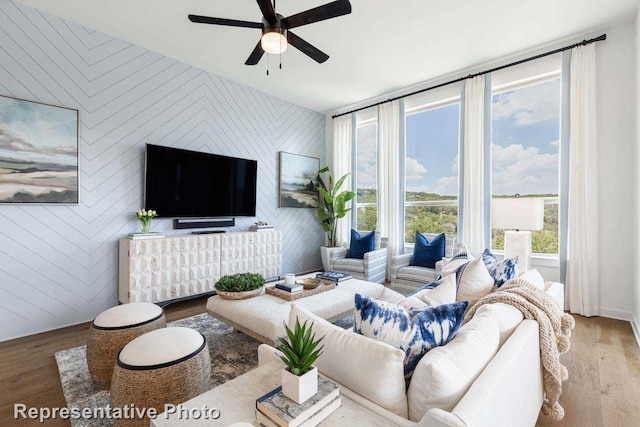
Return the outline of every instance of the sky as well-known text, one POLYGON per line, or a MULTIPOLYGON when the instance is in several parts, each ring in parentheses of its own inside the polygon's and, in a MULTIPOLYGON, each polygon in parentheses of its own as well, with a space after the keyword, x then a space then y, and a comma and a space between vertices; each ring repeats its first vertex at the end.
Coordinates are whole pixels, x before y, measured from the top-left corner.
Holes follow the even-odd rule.
POLYGON ((7 158, 71 165, 77 164, 77 111, 39 104, 0 96, 0 158, 7 158))
MULTIPOLYGON (((492 191, 493 195, 557 194, 558 188, 560 81, 557 79, 493 95, 492 111, 492 191)), ((406 123, 407 148, 406 169, 406 191, 419 191, 447 195, 456 195, 458 191, 458 142, 460 107, 459 102, 447 106, 408 115, 406 123)), ((376 125, 358 128, 357 142, 358 156, 358 188, 375 188, 376 178, 376 125)))

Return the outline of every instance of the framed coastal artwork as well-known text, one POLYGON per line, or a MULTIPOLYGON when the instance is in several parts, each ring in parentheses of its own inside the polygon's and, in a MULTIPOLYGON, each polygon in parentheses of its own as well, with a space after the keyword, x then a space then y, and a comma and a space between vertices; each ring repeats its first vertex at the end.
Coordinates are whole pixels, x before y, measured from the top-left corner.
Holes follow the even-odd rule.
POLYGON ((67 204, 78 204, 78 110, 55 106, 24 100, 0 96, 0 203, 67 204))
POLYGON ((311 157, 284 152, 279 152, 279 169, 280 173, 279 182, 279 207, 308 208, 318 208, 318 201, 317 181, 316 174, 321 166, 318 158, 311 157))

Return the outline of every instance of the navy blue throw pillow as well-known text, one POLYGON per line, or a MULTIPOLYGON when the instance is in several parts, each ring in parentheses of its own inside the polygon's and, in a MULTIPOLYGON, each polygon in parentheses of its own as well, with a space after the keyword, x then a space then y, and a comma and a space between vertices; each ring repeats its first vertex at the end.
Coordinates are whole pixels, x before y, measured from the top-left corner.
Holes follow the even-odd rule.
POLYGON ((369 233, 361 236, 356 230, 351 230, 351 234, 350 247, 347 253, 347 258, 364 259, 364 254, 368 252, 373 251, 375 246, 375 230, 369 233))
POLYGON ((418 232, 416 232, 415 238, 415 242, 411 266, 417 266, 429 268, 435 268, 435 264, 443 258, 445 254, 445 246, 446 242, 444 233, 440 234, 429 241, 425 236, 418 232))

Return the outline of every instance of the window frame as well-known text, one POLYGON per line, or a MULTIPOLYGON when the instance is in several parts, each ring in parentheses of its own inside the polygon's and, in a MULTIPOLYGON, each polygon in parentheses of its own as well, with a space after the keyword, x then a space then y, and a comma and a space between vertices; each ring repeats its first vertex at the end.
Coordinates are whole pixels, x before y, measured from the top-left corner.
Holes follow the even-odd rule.
MULTIPOLYGON (((358 182, 357 179, 357 167, 353 176, 353 186, 352 191, 356 192, 356 197, 354 199, 354 208, 352 211, 352 228, 358 230, 358 208, 362 208, 375 207, 379 213, 380 208, 379 204, 380 200, 379 195, 379 185, 380 181, 378 175, 379 140, 378 123, 378 116, 356 122, 355 127, 354 138, 355 138, 353 151, 354 155, 354 164, 357 164, 358 148, 358 141, 357 134, 359 128, 375 124, 376 126, 376 202, 370 202, 364 203, 358 202, 357 191, 358 182)), ((376 217, 376 230, 379 229, 379 214, 376 217)))
MULTIPOLYGON (((492 87, 491 94, 492 105, 493 103, 493 97, 507 92, 549 82, 555 80, 559 80, 562 85, 562 69, 558 69, 553 71, 517 80, 492 87)), ((548 205, 558 205, 558 215, 560 215, 560 178, 558 185, 558 196, 554 197, 542 197, 545 207, 548 205)), ((559 253, 545 253, 531 252, 531 256, 540 259, 550 259, 555 260, 559 259, 559 253)), ((493 238, 489 243, 492 252, 497 255, 504 255, 504 249, 494 249, 492 246, 493 238)), ((490 179, 493 173, 493 151, 491 148, 491 170, 489 171, 490 179)), ((561 128, 559 128, 559 155, 561 152, 561 128)), ((562 173, 560 159, 558 165, 558 178, 562 173)), ((493 180, 491 179, 491 192, 489 198, 493 199, 493 180)), ((560 105, 559 116, 561 119, 562 113, 562 100, 560 96, 560 105)), ((558 239, 560 239, 560 218, 558 218, 558 239)), ((493 110, 491 113, 491 128, 493 128, 493 110)), ((493 227, 490 227, 490 235, 492 235, 493 227)), ((493 139, 490 143, 493 144, 493 139)))
MULTIPOLYGON (((460 104, 459 111, 458 141, 457 145, 458 163, 460 162, 460 129, 462 109, 461 100, 461 95, 449 97, 436 101, 421 105, 416 106, 405 110, 403 119, 405 124, 405 135, 404 140, 405 150, 405 154, 402 160, 405 164, 405 172, 402 178, 403 183, 403 210, 402 214, 403 222, 403 243, 405 248, 414 248, 414 243, 405 241, 406 233, 406 207, 450 207, 454 206, 458 209, 457 220, 457 229, 460 230, 460 202, 461 196, 458 190, 457 199, 453 200, 425 201, 407 201, 406 170, 406 146, 407 142, 406 133, 406 122, 408 117, 414 115, 429 111, 447 107, 456 104, 460 104)), ((460 182, 461 174, 460 166, 458 169, 458 183, 460 182)), ((456 240, 459 238, 456 233, 456 240)))

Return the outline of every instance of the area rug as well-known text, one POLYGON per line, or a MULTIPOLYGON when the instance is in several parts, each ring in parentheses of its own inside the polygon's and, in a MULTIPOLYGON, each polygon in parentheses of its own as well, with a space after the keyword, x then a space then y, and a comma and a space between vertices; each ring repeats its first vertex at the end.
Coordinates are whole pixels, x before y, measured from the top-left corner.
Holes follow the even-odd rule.
MULTIPOLYGON (((258 366, 257 349, 260 342, 242 333, 238 333, 230 326, 213 318, 207 314, 202 314, 169 323, 167 327, 187 327, 192 328, 200 332, 206 337, 212 363, 210 388, 214 388, 258 366)), ((86 361, 86 345, 56 352, 55 357, 60 375, 63 391, 68 408, 98 408, 105 407, 110 404, 110 398, 108 390, 99 390, 93 384, 90 377, 86 361)), ((112 421, 107 419, 72 419, 70 424, 74 427, 107 427, 112 426, 112 421)), ((351 316, 335 323, 344 328, 350 328, 354 322, 351 316)))

